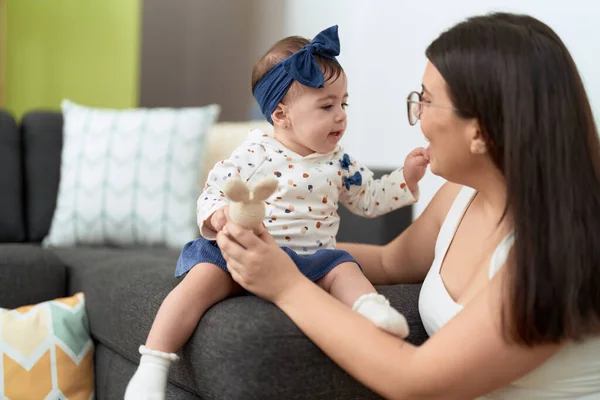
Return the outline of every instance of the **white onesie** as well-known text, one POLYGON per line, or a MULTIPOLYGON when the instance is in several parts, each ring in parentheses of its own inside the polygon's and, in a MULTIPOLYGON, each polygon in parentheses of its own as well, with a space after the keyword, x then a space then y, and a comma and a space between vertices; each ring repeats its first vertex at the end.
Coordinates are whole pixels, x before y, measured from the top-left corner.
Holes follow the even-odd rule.
POLYGON ((414 197, 406 185, 402 168, 375 180, 372 172, 344 153, 339 144, 333 152, 325 154, 316 153, 303 157, 288 149, 272 136, 254 128, 249 133, 246 141, 233 152, 230 158, 217 163, 209 174, 204 190, 197 200, 197 221, 204 239, 215 240, 216 234, 204 226, 204 222, 216 211, 229 202, 220 188, 232 176, 237 175, 250 186, 265 176, 275 176, 279 181, 279 188, 266 202, 266 217, 264 222, 269 232, 280 246, 287 246, 300 255, 309 255, 320 249, 334 249, 336 245, 335 238, 339 227, 338 202, 343 204, 352 212, 363 217, 375 217, 413 203, 418 199, 418 192, 414 197))

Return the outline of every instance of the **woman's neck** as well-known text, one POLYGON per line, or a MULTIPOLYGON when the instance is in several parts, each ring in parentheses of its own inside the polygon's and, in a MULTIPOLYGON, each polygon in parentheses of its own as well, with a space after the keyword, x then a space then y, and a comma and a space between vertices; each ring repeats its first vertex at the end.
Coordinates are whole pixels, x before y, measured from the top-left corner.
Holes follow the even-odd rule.
POLYGON ((490 218, 500 219, 505 211, 507 198, 507 189, 505 177, 495 166, 488 168, 481 168, 479 173, 471 178, 469 183, 466 183, 466 185, 476 190, 484 215, 490 218))

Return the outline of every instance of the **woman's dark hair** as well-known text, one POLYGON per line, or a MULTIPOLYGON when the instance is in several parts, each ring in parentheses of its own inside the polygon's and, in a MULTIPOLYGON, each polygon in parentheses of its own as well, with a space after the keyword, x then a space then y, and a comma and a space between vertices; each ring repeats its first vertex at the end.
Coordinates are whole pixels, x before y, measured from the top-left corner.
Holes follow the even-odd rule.
MULTIPOLYGON (((258 82, 273 66, 299 51, 305 46, 310 44, 310 40, 299 36, 289 36, 275 43, 260 59, 254 66, 252 71, 251 88, 253 92, 255 87, 258 82)), ((322 70, 326 82, 331 79, 336 80, 342 74, 343 69, 337 61, 319 55, 315 55, 318 64, 322 70)), ((296 85, 292 85, 288 93, 293 92, 296 85)))
POLYGON ((578 339, 600 333, 600 144, 589 101, 576 65, 562 41, 551 28, 533 17, 504 13, 495 13, 471 18, 442 33, 426 50, 426 56, 445 79, 450 97, 462 118, 476 118, 488 142, 494 162, 503 173, 507 184, 506 210, 514 221, 515 233, 514 262, 510 263, 509 301, 503 311, 504 332, 508 339, 524 345, 559 342, 565 339, 578 339))

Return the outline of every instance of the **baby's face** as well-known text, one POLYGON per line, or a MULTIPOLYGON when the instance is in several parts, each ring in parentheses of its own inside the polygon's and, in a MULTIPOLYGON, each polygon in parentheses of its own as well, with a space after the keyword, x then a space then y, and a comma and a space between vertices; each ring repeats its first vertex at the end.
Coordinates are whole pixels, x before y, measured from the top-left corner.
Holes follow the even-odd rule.
POLYGON ((303 156, 316 152, 325 154, 334 150, 341 139, 346 129, 347 118, 345 109, 348 97, 346 76, 343 72, 337 79, 333 78, 325 82, 325 87, 318 89, 306 87, 301 87, 290 103, 288 109, 288 117, 292 128, 286 132, 288 146, 296 147, 290 149, 303 156))

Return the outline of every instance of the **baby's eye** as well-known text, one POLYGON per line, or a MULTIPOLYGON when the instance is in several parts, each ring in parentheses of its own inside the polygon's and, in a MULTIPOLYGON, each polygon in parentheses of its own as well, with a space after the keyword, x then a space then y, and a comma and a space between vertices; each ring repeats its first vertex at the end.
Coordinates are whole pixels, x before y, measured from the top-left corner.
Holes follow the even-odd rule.
POLYGON ((348 107, 348 103, 342 103, 342 108, 345 109, 348 107))
POLYGON ((333 105, 329 104, 329 105, 322 106, 321 108, 325 110, 327 110, 331 109, 333 105))

